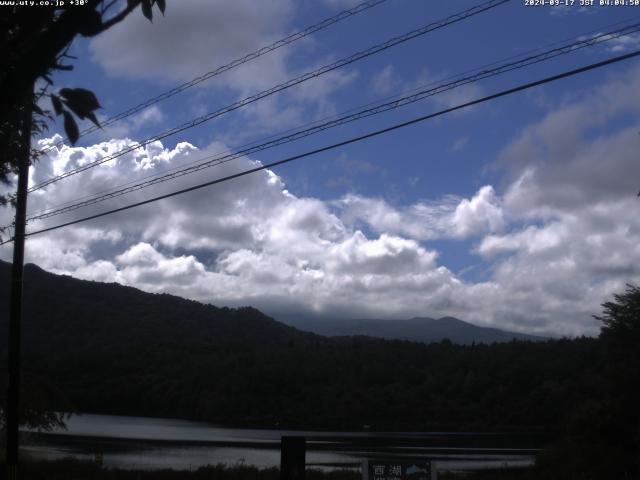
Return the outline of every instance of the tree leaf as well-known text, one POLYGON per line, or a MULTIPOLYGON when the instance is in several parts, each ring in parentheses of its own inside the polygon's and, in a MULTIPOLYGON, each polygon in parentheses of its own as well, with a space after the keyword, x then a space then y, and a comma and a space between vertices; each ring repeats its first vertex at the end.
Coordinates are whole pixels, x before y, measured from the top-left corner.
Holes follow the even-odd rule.
POLYGON ((65 103, 76 115, 82 119, 86 118, 90 113, 101 107, 94 93, 87 89, 77 88, 72 89, 68 88, 60 89, 60 94, 63 98, 65 103))
POLYGON ((57 95, 51 94, 51 99, 54 110, 56 114, 57 115, 58 115, 62 114, 63 110, 62 102, 61 102, 59 97, 57 95))
POLYGON ((157 5, 162 14, 163 15, 164 15, 166 6, 166 1, 164 0, 155 0, 155 2, 157 5))
POLYGON ((83 22, 79 24, 78 28, 78 32, 83 36, 88 37, 93 36, 100 32, 102 28, 102 17, 100 13, 95 10, 87 11, 86 12, 83 18, 83 22))
POLYGON ((67 111, 63 111, 64 119, 64 126, 66 134, 73 146, 79 138, 79 130, 77 125, 72 115, 67 111))
POLYGON ((152 21, 153 14, 152 11, 152 5, 151 0, 142 0, 141 5, 143 15, 150 21, 152 21))
POLYGON ((33 103, 32 107, 32 111, 33 111, 39 114, 40 115, 44 116, 45 114, 43 110, 35 103, 33 103))
POLYGON ((60 95, 64 97, 66 101, 67 100, 72 101, 77 101, 85 105, 88 110, 92 111, 102 107, 93 92, 89 90, 81 88, 76 88, 72 89, 68 88, 60 89, 60 95))
POLYGON ((101 126, 97 118, 93 112, 89 112, 86 117, 90 120, 99 128, 101 128, 101 126))

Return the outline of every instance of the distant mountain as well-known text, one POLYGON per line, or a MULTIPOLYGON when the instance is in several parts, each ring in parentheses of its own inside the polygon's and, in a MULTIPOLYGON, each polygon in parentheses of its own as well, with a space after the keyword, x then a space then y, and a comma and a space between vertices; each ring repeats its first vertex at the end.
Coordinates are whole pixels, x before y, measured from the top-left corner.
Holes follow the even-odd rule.
MULTIPOLYGON (((428 343, 446 339, 459 344, 507 342, 515 339, 533 341, 544 340, 543 338, 475 326, 451 317, 438 319, 418 318, 407 320, 330 320, 326 319, 286 320, 282 323, 251 307, 235 309, 218 307, 166 294, 154 294, 113 283, 103 283, 76 279, 68 276, 49 273, 31 263, 25 266, 23 336, 25 353, 45 354, 57 352, 105 352, 140 346, 166 345, 206 346, 232 344, 270 346, 326 342, 318 336, 363 336, 428 343)), ((6 338, 9 298, 10 263, 0 261, 0 338, 6 338)), ((5 342, 0 342, 0 351, 6 348, 5 342)))
MULTIPOLYGON (((24 278, 24 301, 23 342, 25 353, 72 352, 90 351, 97 352, 139 346, 167 344, 182 345, 205 345, 236 344, 285 345, 292 342, 304 342, 315 336, 278 322, 252 307, 235 309, 219 308, 167 294, 154 294, 113 283, 103 283, 76 279, 68 276, 49 273, 32 264, 26 264, 24 278)), ((0 261, 0 338, 6 338, 11 264, 0 261)), ((6 348, 5 342, 0 342, 0 350, 6 348)))
POLYGON ((462 344, 508 342, 514 339, 524 341, 544 341, 548 338, 477 326, 453 317, 445 317, 438 319, 420 317, 404 320, 357 319, 353 320, 299 319, 293 318, 282 320, 291 326, 325 336, 348 336, 359 335, 398 340, 407 340, 426 343, 437 342, 447 339, 454 343, 462 344))
MULTIPOLYGON (((52 410, 193 419, 231 426, 356 430, 367 424, 371 430, 404 431, 552 431, 597 385, 604 385, 602 351, 596 339, 586 339, 465 345, 426 342, 446 337, 456 342, 490 342, 522 336, 479 328, 454 319, 415 319, 404 321, 363 320, 339 323, 341 330, 315 329, 320 332, 353 336, 329 338, 302 331, 279 322, 253 308, 219 308, 165 294, 152 294, 121 285, 85 281, 46 272, 33 265, 26 265, 22 363, 26 408, 48 408, 52 410), (410 339, 414 342, 366 337, 361 334, 410 339)), ((5 355, 10 265, 0 262, 0 336, 0 359, 5 355)), ((5 361, 0 367, 0 385, 6 382, 5 361)))

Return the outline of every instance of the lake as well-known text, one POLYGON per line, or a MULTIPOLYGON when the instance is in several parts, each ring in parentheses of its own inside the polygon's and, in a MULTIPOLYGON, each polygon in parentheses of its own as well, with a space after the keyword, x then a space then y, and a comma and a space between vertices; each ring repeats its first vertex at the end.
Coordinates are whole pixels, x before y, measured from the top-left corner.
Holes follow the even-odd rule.
POLYGON ((249 465, 260 467, 271 467, 280 465, 280 440, 282 436, 297 435, 307 437, 307 467, 312 468, 358 468, 362 460, 377 458, 429 458, 435 460, 440 470, 472 470, 501 467, 524 467, 532 464, 539 443, 527 436, 500 435, 496 434, 433 432, 412 433, 400 432, 328 432, 233 428, 227 428, 205 423, 174 419, 85 414, 72 416, 67 422, 67 429, 47 433, 23 432, 22 450, 33 458, 50 459, 69 457, 92 460, 101 455, 104 466, 137 469, 152 469, 167 468, 191 470, 208 464, 249 465))

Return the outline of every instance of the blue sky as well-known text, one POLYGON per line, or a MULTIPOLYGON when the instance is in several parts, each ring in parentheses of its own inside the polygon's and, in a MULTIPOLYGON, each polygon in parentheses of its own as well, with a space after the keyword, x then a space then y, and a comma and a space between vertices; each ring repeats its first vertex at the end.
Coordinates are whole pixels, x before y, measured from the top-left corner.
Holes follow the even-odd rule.
MULTIPOLYGON (((26 257, 46 269, 89 279, 120 282, 155 292, 168 292, 220 305, 253 305, 273 314, 393 318, 453 315, 478 324, 527 332, 573 335, 597 333, 599 305, 630 282, 640 282, 639 163, 637 157, 640 135, 640 63, 632 60, 464 110, 238 180, 117 215, 30 238, 26 257)), ((48 208, 251 142, 517 55, 549 48, 560 42, 601 33, 640 18, 638 7, 533 7, 514 1, 405 43, 60 182, 31 195, 30 211, 48 208)), ((148 23, 139 12, 95 40, 78 40, 73 46, 75 71, 55 76, 56 87, 90 87, 102 102, 101 118, 107 118, 153 96, 359 2, 343 0, 175 1, 168 2, 166 15, 148 23)), ((389 0, 369 10, 215 78, 80 140, 77 146, 56 148, 33 169, 34 184, 179 124, 341 58, 480 3, 466 0, 429 1, 389 0)), ((34 229, 87 215, 293 155, 547 76, 640 48, 640 36, 635 34, 454 90, 394 111, 347 125, 140 192, 30 225, 34 229)), ((41 144, 50 144, 61 125, 53 125, 41 144)), ((12 212, 4 210, 0 216, 7 223, 12 212)), ((3 247, 0 256, 10 258, 10 248, 3 247)))

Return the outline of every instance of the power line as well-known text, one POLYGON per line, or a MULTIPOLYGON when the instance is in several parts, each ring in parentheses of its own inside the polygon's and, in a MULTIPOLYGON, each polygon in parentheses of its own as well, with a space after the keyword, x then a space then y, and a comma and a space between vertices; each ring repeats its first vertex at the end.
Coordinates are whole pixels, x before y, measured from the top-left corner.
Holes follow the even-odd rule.
POLYGON ((183 124, 163 132, 111 155, 59 175, 30 188, 29 193, 45 187, 50 184, 72 175, 79 173, 100 164, 104 163, 156 141, 194 127, 212 119, 227 113, 311 79, 360 60, 367 57, 430 32, 473 16, 507 2, 511 0, 490 0, 458 13, 454 14, 438 22, 432 23, 359 52, 313 71, 300 76, 251 96, 245 98, 219 110, 203 115, 183 124))
POLYGON ((51 184, 73 175, 80 173, 101 164, 112 160, 151 143, 184 131, 279 92, 370 56, 433 31, 458 22, 511 1, 512 0, 490 0, 458 13, 454 14, 440 21, 429 24, 356 53, 352 55, 292 79, 215 111, 201 116, 142 141, 113 154, 56 176, 30 188, 29 193, 39 190, 51 184))
MULTIPOLYGON (((335 15, 272 43, 246 55, 214 69, 176 87, 151 98, 132 107, 103 121, 101 127, 105 127, 130 116, 150 106, 165 100, 179 93, 225 72, 256 59, 268 53, 288 45, 350 17, 354 16, 360 13, 387 1, 388 0, 367 0, 349 9, 344 10, 335 15)), ((79 136, 84 136, 99 129, 97 126, 92 126, 81 131, 79 136)), ((49 147, 50 149, 64 145, 66 140, 64 139, 49 147)))
MULTIPOLYGON (((538 51, 541 56, 549 52, 549 48, 564 44, 569 41, 573 41, 575 46, 568 46, 574 50, 590 45, 577 45, 582 42, 598 39, 597 43, 609 41, 624 35, 636 33, 635 27, 640 24, 631 24, 615 30, 609 30, 629 22, 640 20, 640 15, 631 18, 605 25, 572 37, 549 43, 545 46, 527 50, 519 54, 509 56, 482 66, 473 68, 457 74, 448 76, 439 81, 447 81, 487 69, 513 59, 521 59, 527 55, 531 56, 538 51)), ((236 147, 236 151, 280 137, 291 132, 297 132, 300 128, 316 126, 341 117, 353 112, 394 99, 398 100, 402 96, 415 93, 437 84, 437 82, 431 82, 412 89, 403 91, 366 104, 351 108, 345 111, 307 123, 295 128, 290 128, 244 144, 236 147)), ((134 185, 142 180, 153 179, 215 157, 215 155, 225 155, 230 153, 228 149, 210 155, 196 159, 179 166, 162 170, 153 174, 146 176, 91 194, 32 212, 32 219, 41 213, 48 212, 89 199, 93 199, 101 195, 112 193, 116 189, 120 189, 130 185, 134 185)))
MULTIPOLYGON (((640 55, 640 49, 628 54, 618 56, 599 62, 551 76, 532 82, 524 84, 487 96, 430 114, 422 116, 378 130, 300 154, 224 177, 135 203, 50 227, 28 233, 25 236, 30 236, 51 231, 123 211, 189 192, 234 179, 310 156, 328 151, 387 133, 440 116, 465 108, 549 83, 636 57, 640 55)), ((14 241, 10 239, 0 243, 0 245, 14 241)))
POLYGON ((464 85, 535 64, 597 44, 640 31, 640 22, 617 30, 603 33, 512 62, 504 64, 494 68, 481 70, 477 73, 431 88, 418 91, 409 95, 346 115, 334 119, 257 145, 223 154, 214 154, 198 159, 189 166, 174 169, 170 172, 144 181, 130 182, 114 190, 70 202, 63 206, 35 213, 29 217, 28 221, 48 218, 72 211, 178 178, 182 176, 225 163, 241 157, 300 139, 328 129, 404 106, 464 85))

